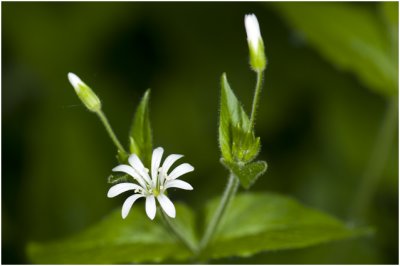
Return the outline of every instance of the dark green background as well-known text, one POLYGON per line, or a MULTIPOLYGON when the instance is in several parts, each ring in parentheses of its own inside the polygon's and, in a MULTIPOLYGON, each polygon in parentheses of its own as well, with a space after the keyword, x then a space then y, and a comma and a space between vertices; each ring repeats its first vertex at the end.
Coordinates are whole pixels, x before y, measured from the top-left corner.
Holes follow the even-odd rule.
MULTIPOLYGON (((26 242, 52 240, 77 232, 95 223, 113 208, 120 207, 121 199, 110 200, 105 196, 109 186, 106 181, 111 169, 116 165, 115 149, 95 115, 89 113, 79 101, 67 79, 67 73, 71 71, 79 75, 101 98, 106 113, 118 136, 126 144, 132 115, 144 91, 152 87, 151 115, 155 144, 163 146, 167 153, 185 153, 185 160, 195 166, 196 171, 186 178, 195 188, 194 192, 174 191, 173 200, 183 201, 198 209, 211 197, 221 193, 227 178, 226 170, 220 165, 217 132, 220 75, 226 71, 231 86, 249 112, 256 77, 248 68, 248 51, 243 21, 244 13, 255 13, 259 20, 269 62, 255 130, 261 138, 263 148, 258 158, 267 160, 270 167, 251 190, 270 191, 291 195, 304 203, 352 223, 350 211, 363 177, 375 139, 385 113, 388 97, 373 90, 350 71, 343 70, 318 52, 303 35, 289 24, 277 7, 279 3, 9 3, 2 4, 2 263, 29 263, 24 251, 26 242)), ((398 263, 398 140, 391 142, 390 155, 380 180, 374 187, 374 193, 362 222, 375 228, 375 236, 328 244, 299 250, 264 253, 251 258, 241 259, 234 258, 216 262, 237 263, 398 263)), ((379 17, 380 3, 332 3, 363 10, 379 17)))

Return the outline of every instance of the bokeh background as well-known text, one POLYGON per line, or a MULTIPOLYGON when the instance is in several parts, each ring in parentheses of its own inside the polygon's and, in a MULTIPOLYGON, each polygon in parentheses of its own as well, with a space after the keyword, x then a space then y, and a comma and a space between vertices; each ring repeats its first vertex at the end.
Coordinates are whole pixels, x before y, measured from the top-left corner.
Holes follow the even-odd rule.
POLYGON ((220 165, 217 132, 220 75, 226 71, 231 85, 246 109, 250 110, 255 78, 248 65, 248 51, 243 21, 245 13, 256 13, 260 23, 269 62, 255 130, 264 144, 259 157, 268 161, 269 169, 251 190, 268 191, 290 195, 307 205, 329 213, 351 224, 373 226, 376 232, 373 236, 337 242, 298 250, 263 253, 247 259, 229 258, 214 263, 391 263, 398 264, 398 152, 397 87, 398 7, 397 3, 217 3, 84 3, 26 3, 2 2, 2 263, 30 263, 24 251, 27 242, 52 240, 84 230, 120 204, 120 200, 106 199, 107 177, 116 164, 115 149, 97 118, 82 105, 67 80, 67 72, 74 72, 93 88, 102 100, 105 112, 119 137, 127 144, 127 134, 134 111, 144 91, 152 87, 151 114, 155 145, 162 145, 168 153, 183 153, 196 170, 189 180, 195 188, 195 194, 177 190, 173 197, 199 209, 206 200, 221 193, 227 178, 226 170, 220 165), (356 213, 353 207, 366 189, 365 209, 356 213))

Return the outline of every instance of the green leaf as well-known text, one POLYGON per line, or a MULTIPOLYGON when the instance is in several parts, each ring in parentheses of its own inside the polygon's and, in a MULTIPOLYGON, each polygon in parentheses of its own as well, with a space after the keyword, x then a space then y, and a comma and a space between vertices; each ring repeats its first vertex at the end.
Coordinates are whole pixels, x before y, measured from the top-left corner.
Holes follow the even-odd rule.
MULTIPOLYGON (((114 211, 97 224, 81 233, 63 240, 53 242, 44 244, 40 243, 30 243, 28 246, 28 256, 32 263, 49 264, 104 264, 127 263, 157 263, 167 260, 175 260, 180 261, 188 259, 192 253, 173 237, 162 225, 161 221, 151 221, 145 214, 144 206, 140 204, 135 204, 127 218, 125 220, 121 218, 121 210, 119 209, 114 211)), ((176 222, 192 241, 196 241, 195 231, 194 233, 195 223, 194 215, 189 208, 181 204, 176 204, 177 215, 176 222)))
POLYGON ((251 160, 257 155, 260 147, 259 139, 254 137, 254 133, 251 129, 249 132, 250 121, 243 108, 230 87, 224 72, 221 79, 221 107, 220 112, 219 135, 219 140, 222 156, 226 161, 231 162, 238 160, 246 162, 251 160))
POLYGON ((304 34, 305 38, 320 54, 333 63, 344 70, 352 72, 369 88, 386 96, 392 96, 397 94, 398 75, 397 57, 394 53, 398 46, 396 41, 395 50, 391 49, 389 34, 388 30, 383 26, 379 16, 367 9, 350 3, 340 3, 276 3, 275 6, 292 27, 304 34))
MULTIPOLYGON (((359 229, 350 228, 338 220, 328 215, 316 210, 303 206, 291 198, 280 195, 269 193, 247 193, 239 195, 234 199, 221 223, 215 239, 205 251, 202 255, 206 258, 220 258, 234 256, 250 256, 259 252, 266 251, 301 248, 326 242, 355 237, 371 232, 371 230, 363 228, 359 229)), ((219 198, 209 203, 206 214, 208 221, 211 217, 218 204, 219 198)))
POLYGON ((150 88, 144 95, 136 111, 132 124, 130 132, 130 152, 136 154, 144 163, 148 167, 150 167, 150 163, 152 152, 152 133, 149 116, 149 104, 150 88))
POLYGON ((264 174, 267 169, 267 163, 264 161, 259 161, 253 162, 246 164, 227 162, 222 159, 221 160, 222 164, 224 164, 239 180, 242 186, 246 189, 250 188, 261 175, 264 174))

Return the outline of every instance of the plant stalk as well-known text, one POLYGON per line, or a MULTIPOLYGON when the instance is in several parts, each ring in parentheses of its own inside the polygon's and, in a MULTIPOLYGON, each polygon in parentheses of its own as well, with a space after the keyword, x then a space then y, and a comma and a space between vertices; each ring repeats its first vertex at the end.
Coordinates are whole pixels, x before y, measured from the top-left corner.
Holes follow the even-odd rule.
POLYGON ((250 126, 249 131, 253 129, 255 121, 257 108, 259 100, 259 97, 261 93, 263 81, 263 71, 257 71, 257 80, 254 95, 253 100, 251 113, 250 120, 250 126))
POLYGON ((211 220, 208 225, 201 241, 199 249, 199 253, 204 250, 212 239, 224 214, 235 194, 238 188, 239 182, 238 178, 231 173, 226 187, 224 193, 218 206, 211 220))
POLYGON ((366 210, 372 199, 374 191, 374 188, 382 177, 386 161, 389 154, 397 127, 397 112, 398 110, 397 99, 392 99, 388 104, 387 109, 385 114, 374 145, 366 170, 365 170, 361 184, 355 199, 353 208, 351 211, 351 217, 353 221, 356 220, 362 221, 364 217, 366 210))
POLYGON ((168 231, 173 233, 176 238, 182 243, 190 250, 195 254, 196 254, 198 249, 196 245, 185 236, 176 226, 171 219, 171 218, 166 215, 163 210, 159 209, 160 212, 161 210, 161 216, 165 226, 167 227, 168 231))
POLYGON ((125 155, 127 155, 127 153, 119 141, 115 134, 104 113, 101 110, 97 112, 96 113, 105 127, 108 134, 119 151, 123 153, 125 155))

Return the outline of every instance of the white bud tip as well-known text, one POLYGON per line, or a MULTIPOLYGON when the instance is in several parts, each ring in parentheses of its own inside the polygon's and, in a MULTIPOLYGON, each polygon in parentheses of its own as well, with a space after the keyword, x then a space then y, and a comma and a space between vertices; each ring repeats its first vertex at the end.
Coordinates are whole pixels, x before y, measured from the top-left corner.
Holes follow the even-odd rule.
POLYGON ((259 25, 257 18, 254 14, 247 14, 249 15, 245 15, 245 25, 247 36, 248 41, 249 41, 255 50, 257 50, 259 41, 261 38, 260 30, 259 25))
POLYGON ((75 74, 70 72, 69 74, 68 72, 68 77, 69 81, 74 88, 77 89, 79 88, 79 84, 83 84, 82 80, 76 75, 75 74))

